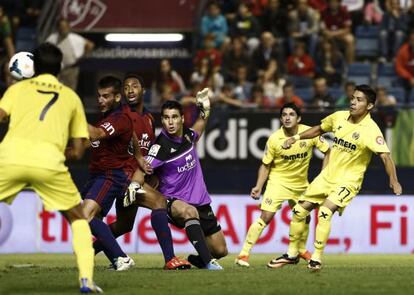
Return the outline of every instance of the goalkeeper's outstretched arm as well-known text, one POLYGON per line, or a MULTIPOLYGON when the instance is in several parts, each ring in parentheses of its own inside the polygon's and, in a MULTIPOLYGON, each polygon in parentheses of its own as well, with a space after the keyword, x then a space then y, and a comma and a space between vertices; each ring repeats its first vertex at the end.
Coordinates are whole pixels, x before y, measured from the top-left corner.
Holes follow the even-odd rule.
POLYGON ((204 131, 207 123, 208 118, 210 114, 210 101, 212 94, 212 92, 208 89, 210 88, 204 88, 204 89, 198 92, 197 93, 196 98, 196 102, 200 112, 199 118, 197 119, 192 128, 199 134, 199 138, 200 138, 204 131))

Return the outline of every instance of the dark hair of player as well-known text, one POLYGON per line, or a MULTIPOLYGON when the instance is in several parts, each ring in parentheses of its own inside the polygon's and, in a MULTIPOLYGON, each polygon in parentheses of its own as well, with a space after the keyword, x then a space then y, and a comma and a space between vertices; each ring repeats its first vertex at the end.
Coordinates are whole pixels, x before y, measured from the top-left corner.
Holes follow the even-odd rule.
POLYGON ((369 104, 370 103, 375 104, 376 100, 376 93, 374 89, 369 86, 365 84, 361 84, 361 85, 356 86, 355 91, 359 91, 363 93, 369 104))
POLYGON ((60 49, 54 45, 50 43, 42 43, 35 49, 33 53, 34 67, 35 75, 46 74, 51 74, 57 76, 60 72, 63 55, 60 49))
POLYGON ((121 80, 113 76, 106 76, 102 78, 101 78, 98 83, 98 87, 99 89, 108 88, 113 88, 113 92, 116 96, 116 94, 121 94, 122 88, 122 84, 121 80))
POLYGON ((289 108, 293 109, 296 113, 299 118, 301 116, 301 112, 298 106, 294 103, 290 103, 292 102, 288 103, 287 103, 283 105, 280 111, 280 119, 282 116, 283 110, 287 108, 289 108))
POLYGON ((161 114, 163 114, 165 109, 174 109, 178 110, 181 116, 183 115, 183 111, 182 106, 178 101, 173 100, 169 100, 165 102, 164 102, 161 108, 161 114))
POLYGON ((123 81, 124 84, 127 79, 133 78, 138 80, 142 88, 145 88, 144 81, 142 77, 135 73, 127 73, 124 78, 123 81))

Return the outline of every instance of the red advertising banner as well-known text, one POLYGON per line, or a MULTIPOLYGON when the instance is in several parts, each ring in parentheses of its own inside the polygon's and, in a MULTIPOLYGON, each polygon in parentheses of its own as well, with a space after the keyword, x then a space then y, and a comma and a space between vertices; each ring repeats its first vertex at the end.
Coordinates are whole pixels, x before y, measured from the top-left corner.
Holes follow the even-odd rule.
POLYGON ((199 0, 153 0, 149 1, 143 0, 116 0, 63 0, 61 14, 70 21, 71 26, 76 30, 83 31, 117 31, 121 32, 134 31, 138 32, 149 31, 191 31, 193 26, 199 0))

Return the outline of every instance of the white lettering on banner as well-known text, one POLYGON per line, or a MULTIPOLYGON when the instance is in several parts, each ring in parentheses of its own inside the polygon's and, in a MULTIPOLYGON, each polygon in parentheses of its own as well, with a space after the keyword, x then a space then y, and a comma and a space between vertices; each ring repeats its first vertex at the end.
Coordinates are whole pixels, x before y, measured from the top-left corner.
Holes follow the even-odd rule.
MULTIPOLYGON (((337 253, 413 253, 414 245, 413 233, 414 225, 414 196, 405 196, 397 199, 391 196, 357 196, 341 217, 334 215, 331 234, 326 248, 326 252, 337 253)), ((72 252, 70 227, 62 216, 57 212, 49 212, 42 210, 40 199, 30 192, 25 192, 20 194, 8 211, 12 215, 13 223, 7 239, 0 243, 0 253, 35 252, 72 252)), ((220 223, 224 233, 229 251, 235 253, 239 252, 250 224, 260 216, 260 210, 257 202, 245 195, 230 196, 226 195, 215 195, 213 201, 212 206, 220 223)), ((152 229, 149 210, 139 210, 135 225, 131 233, 117 239, 126 252, 153 253, 159 253, 160 249, 155 235, 152 229)), ((288 234, 290 218, 290 209, 286 203, 265 230, 253 249, 257 253, 281 253, 286 251, 288 242, 288 234)), ((172 226, 174 245, 176 252, 193 252, 193 247, 188 241, 184 231, 172 226)), ((308 243, 308 249, 313 250, 312 244, 314 237, 317 212, 313 212, 308 243)), ((111 223, 115 218, 115 211, 113 207, 106 219, 106 223, 111 223)), ((5 215, 0 212, 0 218, 5 215)), ((3 230, 0 226, 0 236, 3 230)))

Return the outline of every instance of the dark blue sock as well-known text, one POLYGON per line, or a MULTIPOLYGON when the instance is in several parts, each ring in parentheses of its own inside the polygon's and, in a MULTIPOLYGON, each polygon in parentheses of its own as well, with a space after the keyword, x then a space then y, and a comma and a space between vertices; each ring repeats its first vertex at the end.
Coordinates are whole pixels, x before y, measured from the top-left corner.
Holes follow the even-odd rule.
POLYGON ((102 245, 103 250, 105 254, 111 262, 118 257, 126 257, 127 255, 123 252, 112 233, 108 225, 101 220, 94 217, 89 223, 91 228, 92 233, 95 237, 102 245))
POLYGON ((162 251, 164 256, 165 262, 167 262, 175 256, 173 246, 171 231, 168 225, 167 209, 156 209, 152 210, 151 217, 151 224, 155 232, 162 251))
MULTIPOLYGON (((101 241, 97 239, 93 242, 93 246, 95 253, 95 255, 102 251, 105 253, 105 249, 101 241)), ((117 235, 119 234, 113 232, 111 228, 111 224, 110 223, 109 228, 110 228, 113 235, 114 235, 115 239, 119 237, 121 235, 117 235)))

